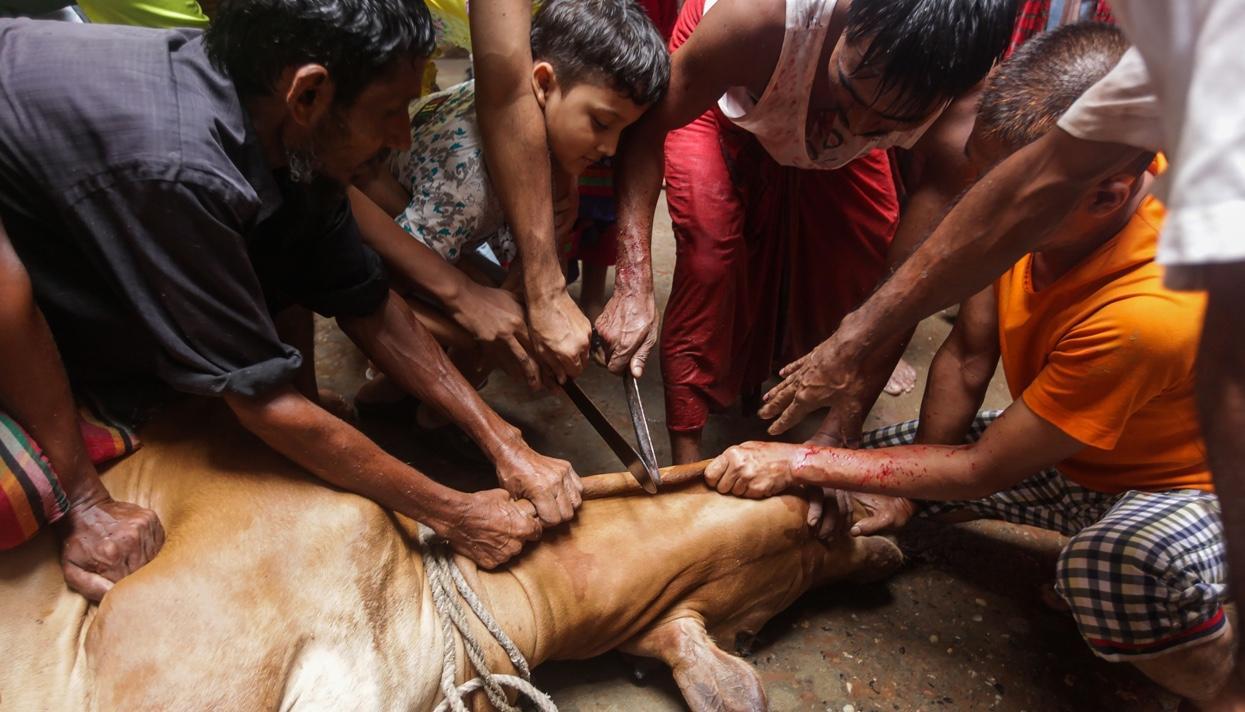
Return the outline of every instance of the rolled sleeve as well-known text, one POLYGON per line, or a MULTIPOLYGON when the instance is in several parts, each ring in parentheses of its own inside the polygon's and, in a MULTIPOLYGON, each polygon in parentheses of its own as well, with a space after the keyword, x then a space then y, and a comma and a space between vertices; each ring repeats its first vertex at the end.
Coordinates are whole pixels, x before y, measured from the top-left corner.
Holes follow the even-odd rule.
MULTIPOLYGON (((84 192, 68 205, 66 221, 73 236, 134 317, 139 320, 159 350, 154 359, 157 377, 179 391, 202 395, 238 394, 251 397, 291 380, 303 361, 298 351, 279 340, 240 230, 249 217, 238 213, 239 207, 252 205, 228 183, 209 174, 184 170, 172 175, 113 178, 84 192)), ((126 348, 114 343, 103 348, 126 348)))

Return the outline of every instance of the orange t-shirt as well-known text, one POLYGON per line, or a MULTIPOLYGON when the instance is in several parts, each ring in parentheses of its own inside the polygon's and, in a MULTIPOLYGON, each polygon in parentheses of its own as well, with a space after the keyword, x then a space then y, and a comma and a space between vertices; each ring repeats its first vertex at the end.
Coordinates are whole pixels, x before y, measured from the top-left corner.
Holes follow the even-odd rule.
POLYGON ((1022 398, 1032 411, 1087 447, 1074 457, 1057 464, 1060 471, 1075 482, 1097 491, 1213 489, 1194 402, 1194 367, 1205 302, 1202 294, 1172 292, 1163 287, 1161 269, 1155 262, 1156 244, 1166 209, 1155 198, 1147 196, 1125 228, 1075 267, 1039 292, 1033 291, 1030 254, 996 282, 1002 363, 1012 398, 1022 398))

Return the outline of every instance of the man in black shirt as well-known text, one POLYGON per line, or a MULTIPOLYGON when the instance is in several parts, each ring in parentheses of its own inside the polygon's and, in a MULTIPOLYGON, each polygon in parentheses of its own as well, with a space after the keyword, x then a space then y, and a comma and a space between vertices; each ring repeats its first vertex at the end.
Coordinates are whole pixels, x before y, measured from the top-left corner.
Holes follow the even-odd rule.
POLYGON ((361 243, 342 188, 409 140, 407 103, 418 94, 423 59, 433 46, 428 10, 416 0, 251 0, 223 4, 209 33, 0 20, 0 214, 75 387, 137 383, 154 378, 182 392, 223 397, 245 427, 319 477, 423 522, 486 568, 503 563, 547 526, 569 519, 579 502, 579 484, 568 463, 534 453, 513 428, 487 407, 388 285, 378 257, 361 243), (493 459, 504 489, 466 495, 431 481, 316 405, 291 385, 302 356, 278 337, 271 314, 295 303, 331 317, 398 384, 449 414, 493 459), (531 499, 537 512, 510 497, 531 499))

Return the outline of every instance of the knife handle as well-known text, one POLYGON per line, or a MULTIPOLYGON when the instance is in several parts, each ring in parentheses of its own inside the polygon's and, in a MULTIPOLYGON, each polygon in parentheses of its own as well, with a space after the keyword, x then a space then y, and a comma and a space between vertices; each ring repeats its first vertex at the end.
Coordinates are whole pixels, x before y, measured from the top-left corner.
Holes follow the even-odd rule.
MULTIPOLYGON (((598 499, 613 496, 645 493, 631 472, 620 472, 594 475, 582 478, 584 499, 598 499)), ((672 487, 702 479, 705 469, 712 460, 703 460, 698 462, 660 468, 662 488, 672 487)))

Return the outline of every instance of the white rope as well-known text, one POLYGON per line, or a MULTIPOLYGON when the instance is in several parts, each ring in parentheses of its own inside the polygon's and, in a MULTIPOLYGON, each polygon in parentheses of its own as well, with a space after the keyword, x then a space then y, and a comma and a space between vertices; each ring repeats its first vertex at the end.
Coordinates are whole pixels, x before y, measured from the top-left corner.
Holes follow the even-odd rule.
POLYGON ((440 686, 444 699, 436 708, 436 712, 468 712, 462 696, 482 689, 494 707, 503 712, 520 712, 510 704, 503 686, 511 687, 530 698, 541 712, 558 712, 552 700, 530 683, 530 669, 522 653, 487 610, 458 569, 447 546, 428 530, 420 528, 425 568, 443 637, 446 642, 440 686), (455 593, 462 599, 503 649, 521 676, 500 675, 490 672, 482 646, 472 635, 470 623, 455 593), (453 635, 456 628, 461 638, 469 661, 478 676, 456 688, 454 682, 457 672, 456 648, 453 635))
MULTIPOLYGON (((513 688, 530 698, 540 712, 557 712, 557 708, 549 697, 529 682, 521 678, 509 675, 492 674, 493 681, 513 688)), ((478 676, 456 688, 456 694, 460 697, 482 689, 485 683, 478 676)), ((451 706, 451 700, 447 698, 436 707, 433 712, 448 712, 451 706)))

